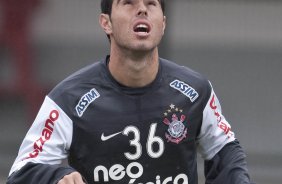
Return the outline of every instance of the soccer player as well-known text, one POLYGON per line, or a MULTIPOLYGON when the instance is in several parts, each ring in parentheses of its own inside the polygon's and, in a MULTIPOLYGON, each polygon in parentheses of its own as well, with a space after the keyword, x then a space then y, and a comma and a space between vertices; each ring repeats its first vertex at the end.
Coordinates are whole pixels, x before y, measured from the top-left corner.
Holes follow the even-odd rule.
POLYGON ((101 0, 101 7, 102 11, 99 21, 110 42, 110 54, 102 60, 80 70, 58 84, 46 97, 32 126, 28 132, 20 148, 19 153, 11 169, 8 179, 8 183, 48 184, 53 183, 63 184, 104 183, 137 184, 198 184, 197 167, 197 149, 205 160, 206 184, 249 184, 250 180, 246 164, 245 154, 231 129, 231 127, 222 114, 219 102, 209 81, 200 74, 190 69, 159 57, 158 46, 164 34, 166 23, 164 0, 101 0), (64 158, 68 158, 69 166, 65 167, 60 165, 64 158))

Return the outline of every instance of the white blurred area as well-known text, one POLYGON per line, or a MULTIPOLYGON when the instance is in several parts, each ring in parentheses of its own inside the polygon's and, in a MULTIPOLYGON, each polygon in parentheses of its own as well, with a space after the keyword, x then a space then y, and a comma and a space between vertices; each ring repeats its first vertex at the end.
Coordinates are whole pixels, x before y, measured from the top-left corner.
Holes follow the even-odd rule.
MULTIPOLYGON (((208 45, 212 44, 221 45, 242 46, 281 47, 282 41, 282 33, 281 35, 282 25, 281 20, 282 14, 280 1, 264 0, 199 0, 195 1, 191 0, 168 0, 169 21, 168 26, 170 35, 168 37, 173 45, 208 45)), ((98 18, 100 11, 99 1, 89 0, 80 1, 76 0, 51 0, 43 2, 43 6, 35 18, 34 30, 34 34, 36 41, 51 42, 65 41, 75 42, 106 43, 107 41, 103 36, 104 34, 98 24, 98 18)))
POLYGON ((169 9, 171 10, 171 22, 170 27, 172 35, 169 40, 174 45, 179 45, 183 46, 187 45, 197 45, 239 47, 248 47, 277 48, 281 49, 282 43, 282 36, 281 32, 282 28, 282 19, 281 2, 265 1, 239 0, 215 1, 216 0, 204 1, 191 1, 177 0, 170 3, 173 4, 169 9))
POLYGON ((85 0, 81 1, 77 0, 49 0, 43 2, 43 6, 38 15, 35 19, 34 28, 34 34, 36 41, 41 42, 62 42, 64 43, 69 42, 73 43, 73 42, 85 44, 85 43, 106 43, 107 40, 105 39, 103 31, 100 28, 99 24, 100 4, 100 0, 85 0))
MULTIPOLYGON (((281 120, 282 88, 281 84, 282 74, 282 1, 276 0, 167 0, 167 24, 166 35, 162 43, 160 52, 162 56, 198 71, 210 79, 221 102, 225 116, 230 122, 234 131, 247 153, 250 172, 256 183, 279 184, 282 179, 282 127, 281 120)), ((96 61, 108 54, 109 44, 105 35, 98 24, 98 19, 100 11, 100 0, 49 0, 43 1, 33 17, 32 28, 32 41, 36 71, 36 78, 42 83, 52 87, 71 73, 86 65, 96 61)), ((0 184, 4 183, 12 163, 16 156, 18 148, 31 122, 25 117, 25 104, 17 97, 12 99, 0 98, 0 184)), ((0 77, 5 78, 0 81, 12 83, 14 71, 9 62, 10 56, 0 54, 0 77)), ((199 176, 200 180, 199 184, 204 183, 202 162, 199 158, 199 176)))

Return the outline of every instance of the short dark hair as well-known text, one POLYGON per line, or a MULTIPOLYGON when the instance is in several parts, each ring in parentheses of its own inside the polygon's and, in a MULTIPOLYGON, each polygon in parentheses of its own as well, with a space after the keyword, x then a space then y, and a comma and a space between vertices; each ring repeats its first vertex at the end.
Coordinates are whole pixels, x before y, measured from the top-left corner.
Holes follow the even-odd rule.
MULTIPOLYGON (((113 0, 101 0, 101 12, 105 14, 111 15, 112 10, 112 6, 113 0)), ((165 0, 159 0, 160 2, 163 13, 165 13, 165 0)))

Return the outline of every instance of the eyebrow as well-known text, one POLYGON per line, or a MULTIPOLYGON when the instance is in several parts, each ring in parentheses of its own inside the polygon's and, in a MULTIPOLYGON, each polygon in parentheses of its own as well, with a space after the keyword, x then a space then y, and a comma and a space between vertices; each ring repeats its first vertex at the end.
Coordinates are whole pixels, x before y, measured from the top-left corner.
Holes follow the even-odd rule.
MULTIPOLYGON (((117 0, 117 4, 118 4, 123 0, 117 0)), ((161 5, 161 0, 157 0, 157 3, 158 1, 161 5)))
POLYGON ((117 4, 118 4, 122 1, 124 0, 117 0, 117 4))

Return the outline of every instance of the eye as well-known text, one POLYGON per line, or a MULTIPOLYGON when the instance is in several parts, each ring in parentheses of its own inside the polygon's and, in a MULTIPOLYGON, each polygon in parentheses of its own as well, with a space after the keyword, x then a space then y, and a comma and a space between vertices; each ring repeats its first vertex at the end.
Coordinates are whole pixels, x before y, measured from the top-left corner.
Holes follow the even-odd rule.
POLYGON ((157 6, 157 1, 153 0, 152 0, 148 2, 148 4, 153 6, 157 6))
POLYGON ((132 4, 132 0, 124 0, 123 4, 125 5, 132 4))

